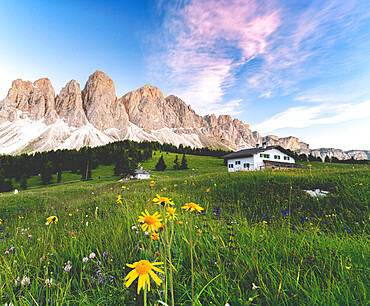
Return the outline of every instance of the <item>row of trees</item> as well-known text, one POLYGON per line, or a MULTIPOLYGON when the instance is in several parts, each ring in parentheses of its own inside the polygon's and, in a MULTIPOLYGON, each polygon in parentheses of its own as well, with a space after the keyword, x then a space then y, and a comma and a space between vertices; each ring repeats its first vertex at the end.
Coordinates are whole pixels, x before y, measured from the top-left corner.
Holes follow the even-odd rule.
MULTIPOLYGON (((185 154, 183 154, 182 159, 180 164, 179 161, 177 154, 174 161, 173 169, 176 170, 184 170, 188 169, 187 159, 186 158, 185 154)), ((162 154, 158 162, 155 167, 157 171, 164 171, 167 167, 164 160, 163 156, 162 154)))
POLYGON ((206 148, 197 148, 185 147, 181 144, 179 147, 169 144, 161 144, 157 142, 148 142, 150 141, 138 142, 124 140, 97 147, 84 147, 79 150, 60 150, 44 152, 38 152, 33 154, 9 155, 0 155, 0 192, 13 190, 12 179, 15 179, 23 188, 27 188, 27 178, 33 176, 40 175, 42 184, 46 185, 51 182, 53 174, 58 174, 57 179, 58 184, 62 179, 62 172, 68 170, 74 173, 81 175, 81 179, 87 179, 91 178, 91 170, 95 169, 99 164, 106 165, 115 163, 114 174, 120 176, 133 175, 138 163, 140 163, 152 157, 152 151, 158 150, 183 154, 189 154, 207 156, 221 156, 228 153, 222 150, 214 150, 206 148))

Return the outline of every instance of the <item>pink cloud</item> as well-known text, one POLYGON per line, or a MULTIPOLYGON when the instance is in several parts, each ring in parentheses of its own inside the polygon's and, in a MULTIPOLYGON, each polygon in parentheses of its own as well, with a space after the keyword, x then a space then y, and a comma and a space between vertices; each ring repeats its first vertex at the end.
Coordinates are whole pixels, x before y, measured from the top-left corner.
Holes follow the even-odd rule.
POLYGON ((172 83, 172 89, 201 113, 207 113, 218 110, 226 89, 235 84, 235 73, 239 67, 251 59, 265 52, 268 45, 268 38, 280 25, 279 11, 257 0, 244 1, 236 0, 225 0, 197 1, 188 1, 188 4, 176 13, 172 10, 165 27, 170 35, 168 46, 162 57, 165 61, 167 71, 172 83))

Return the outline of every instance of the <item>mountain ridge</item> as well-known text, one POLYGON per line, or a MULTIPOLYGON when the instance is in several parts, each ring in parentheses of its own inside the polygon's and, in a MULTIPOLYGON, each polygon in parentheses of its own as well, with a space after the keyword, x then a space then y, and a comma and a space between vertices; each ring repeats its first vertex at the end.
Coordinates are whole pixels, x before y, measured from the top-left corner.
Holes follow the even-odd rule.
POLYGON ((229 150, 237 150, 254 147, 258 144, 277 145, 301 153, 319 156, 324 159, 326 155, 344 159, 353 157, 359 159, 370 159, 370 152, 363 150, 344 151, 339 149, 327 149, 327 153, 320 149, 311 150, 307 144, 292 136, 280 138, 274 135, 262 136, 256 131, 251 131, 249 126, 238 119, 232 119, 230 115, 221 115, 217 117, 213 114, 200 116, 185 102, 175 95, 164 96, 157 87, 147 84, 118 98, 116 95, 114 83, 104 72, 96 70, 89 78, 82 91, 75 80, 68 81, 57 96, 49 79, 42 78, 32 82, 19 79, 13 81, 6 98, 0 101, 0 154, 9 154, 30 153, 52 149, 79 148, 86 145, 92 146, 103 145, 109 142, 126 139, 140 141, 146 140, 163 142, 194 147, 202 147, 221 148, 229 150))

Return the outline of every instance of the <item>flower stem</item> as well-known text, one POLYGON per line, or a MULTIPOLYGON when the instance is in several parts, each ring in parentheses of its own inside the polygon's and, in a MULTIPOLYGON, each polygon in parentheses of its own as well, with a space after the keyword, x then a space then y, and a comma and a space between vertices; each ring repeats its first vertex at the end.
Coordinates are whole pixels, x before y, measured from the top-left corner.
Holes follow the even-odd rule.
POLYGON ((174 229, 174 220, 173 218, 171 225, 171 234, 169 243, 168 248, 169 255, 170 271, 170 276, 171 294, 171 298, 172 306, 174 306, 175 305, 174 300, 174 296, 173 279, 173 272, 172 263, 171 246, 173 237, 174 229))
POLYGON ((144 306, 148 305, 147 304, 147 293, 146 289, 147 291, 146 286, 144 286, 144 291, 143 289, 144 293, 144 299, 143 297, 144 306))
POLYGON ((194 305, 194 272, 193 255, 193 247, 192 232, 193 228, 192 227, 192 218, 191 216, 189 223, 189 241, 190 245, 191 261, 191 292, 192 296, 191 305, 194 305))

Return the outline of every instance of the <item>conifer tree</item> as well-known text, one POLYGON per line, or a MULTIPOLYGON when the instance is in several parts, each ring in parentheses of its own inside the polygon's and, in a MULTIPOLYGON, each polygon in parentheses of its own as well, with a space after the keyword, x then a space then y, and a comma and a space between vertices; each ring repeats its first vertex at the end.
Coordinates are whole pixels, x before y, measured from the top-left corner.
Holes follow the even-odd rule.
POLYGON ((182 161, 181 160, 180 170, 184 170, 188 169, 187 161, 186 158, 185 154, 183 154, 182 161))
POLYGON ((24 190, 28 189, 27 188, 27 175, 24 173, 23 173, 20 179, 20 188, 24 190))
POLYGON ((6 180, 5 179, 4 187, 4 191, 7 192, 12 191, 13 189, 12 179, 11 178, 6 180))
POLYGON ((3 192, 5 188, 5 173, 4 168, 0 168, 0 192, 3 192))
POLYGON ((115 168, 114 169, 114 175, 120 176, 122 177, 126 177, 130 175, 134 175, 136 166, 135 167, 135 163, 130 159, 128 157, 125 150, 124 152, 118 154, 118 157, 115 168))
POLYGON ((41 173, 41 177, 42 185, 46 185, 49 184, 52 179, 52 173, 53 167, 51 162, 49 161, 45 163, 41 173))
POLYGON ((162 154, 158 162, 155 167, 157 171, 164 171, 166 168, 167 167, 164 161, 163 156, 162 154))
POLYGON ((175 170, 179 170, 180 168, 179 159, 178 161, 178 157, 176 154, 176 157, 174 161, 174 164, 173 169, 175 170))

